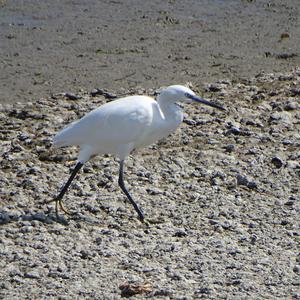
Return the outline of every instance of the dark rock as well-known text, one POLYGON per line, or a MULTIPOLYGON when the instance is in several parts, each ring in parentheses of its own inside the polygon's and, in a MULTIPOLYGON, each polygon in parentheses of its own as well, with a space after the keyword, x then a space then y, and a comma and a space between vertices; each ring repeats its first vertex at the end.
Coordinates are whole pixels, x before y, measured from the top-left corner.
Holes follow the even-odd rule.
POLYGON ((290 92, 292 97, 299 96, 300 96, 300 88, 293 88, 289 90, 291 91, 290 92))
POLYGON ((248 178, 245 176, 239 174, 236 178, 237 178, 237 183, 238 185, 242 185, 247 186, 249 182, 248 178))
POLYGON ((220 85, 214 84, 210 84, 208 88, 209 91, 214 92, 218 92, 222 90, 222 87, 220 85))
POLYGON ((109 92, 107 92, 102 89, 101 89, 95 88, 97 89, 93 89, 91 93, 91 97, 92 96, 94 97, 98 95, 102 95, 107 99, 115 99, 118 97, 114 94, 109 92))
POLYGON ((146 190, 149 195, 158 195, 163 193, 160 189, 152 187, 153 188, 150 188, 146 189, 146 190))
POLYGON ((257 183, 253 181, 250 181, 246 176, 238 174, 236 178, 237 178, 237 184, 240 185, 245 186, 251 189, 256 189, 257 187, 257 183))
POLYGON ((38 279, 40 278, 40 274, 36 271, 30 271, 32 272, 25 273, 24 276, 25 278, 34 279, 38 279))
POLYGON ((293 267, 293 272, 299 274, 300 272, 300 266, 297 265, 293 267))
POLYGON ((281 168, 283 166, 283 162, 281 158, 277 156, 276 156, 272 158, 271 163, 277 168, 281 168))
POLYGON ((240 128, 236 127, 237 126, 233 126, 224 134, 227 135, 231 135, 229 134, 237 135, 241 134, 241 132, 240 128))
POLYGON ((258 186, 256 182, 252 181, 250 181, 247 186, 248 188, 253 189, 257 189, 258 186))
POLYGON ((198 123, 194 120, 190 119, 184 119, 184 123, 186 123, 188 125, 192 125, 192 126, 197 124, 198 123))
POLYGON ((175 237, 183 237, 187 236, 187 234, 185 230, 177 230, 174 234, 175 237))
POLYGON ((279 59, 287 59, 296 57, 299 55, 296 53, 278 53, 280 54, 276 54, 275 57, 279 59))
POLYGON ((298 104, 295 102, 288 101, 284 106, 284 110, 288 111, 292 111, 297 109, 298 108, 298 104))
POLYGON ((172 295, 172 294, 169 290, 165 289, 160 289, 156 291, 154 291, 152 295, 155 297, 167 297, 172 295))
POLYGON ((11 110, 8 114, 9 117, 13 117, 18 119, 25 120, 26 118, 30 118, 30 115, 28 111, 24 110, 12 109, 14 110, 11 110))
POLYGON ((81 250, 80 253, 82 259, 86 259, 90 256, 88 251, 84 250, 81 250))
POLYGON ((234 144, 230 144, 225 147, 225 152, 231 153, 235 151, 235 145, 234 144))
POLYGON ((70 100, 77 100, 81 98, 81 97, 71 93, 65 93, 65 97, 70 100))
POLYGON ((0 225, 5 224, 10 222, 10 215, 6 212, 0 212, 0 225))
POLYGON ((197 289, 196 294, 206 294, 207 295, 211 293, 211 289, 206 287, 202 287, 202 288, 197 289))

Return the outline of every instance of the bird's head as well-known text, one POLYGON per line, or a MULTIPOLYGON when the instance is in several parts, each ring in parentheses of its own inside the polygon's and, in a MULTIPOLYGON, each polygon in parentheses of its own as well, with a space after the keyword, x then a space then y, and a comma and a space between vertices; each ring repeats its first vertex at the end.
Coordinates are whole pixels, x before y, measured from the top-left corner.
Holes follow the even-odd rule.
POLYGON ((185 102, 189 102, 187 103, 194 101, 213 107, 221 110, 225 110, 223 107, 215 103, 206 100, 202 98, 197 96, 192 90, 187 87, 179 85, 172 85, 162 90, 159 96, 159 100, 164 101, 171 101, 174 103, 180 101, 185 102))

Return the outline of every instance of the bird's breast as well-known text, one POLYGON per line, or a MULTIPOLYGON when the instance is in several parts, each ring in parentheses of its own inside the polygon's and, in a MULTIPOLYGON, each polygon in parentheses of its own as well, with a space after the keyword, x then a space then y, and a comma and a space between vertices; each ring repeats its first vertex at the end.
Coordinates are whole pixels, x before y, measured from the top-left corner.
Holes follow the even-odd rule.
POLYGON ((152 144, 156 142, 161 139, 166 137, 175 131, 178 127, 182 121, 182 117, 180 114, 176 115, 173 114, 172 118, 168 117, 167 117, 161 112, 159 113, 157 112, 153 114, 153 118, 151 123, 150 126, 148 126, 147 130, 143 136, 143 137, 136 146, 136 148, 139 148, 147 146, 152 144))

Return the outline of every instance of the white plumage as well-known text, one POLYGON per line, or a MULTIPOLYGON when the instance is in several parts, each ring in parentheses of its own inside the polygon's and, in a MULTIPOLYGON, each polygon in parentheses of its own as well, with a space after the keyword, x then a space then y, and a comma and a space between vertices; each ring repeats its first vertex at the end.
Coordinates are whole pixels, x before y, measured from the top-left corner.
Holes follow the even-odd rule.
POLYGON ((141 220, 144 218, 143 214, 131 197, 124 185, 123 176, 123 165, 126 158, 132 151, 151 144, 175 131, 183 119, 183 114, 182 109, 175 103, 179 101, 190 101, 192 100, 221 109, 222 107, 195 96, 194 92, 185 86, 175 85, 164 89, 158 97, 157 101, 147 96, 131 96, 123 98, 107 103, 92 111, 78 121, 74 122, 57 134, 54 138, 54 147, 60 147, 76 145, 80 146, 80 151, 77 164, 69 180, 64 187, 59 195, 52 201, 56 201, 56 214, 57 212, 57 203, 65 211, 61 202, 62 198, 76 174, 84 163, 89 160, 92 156, 99 154, 112 154, 120 159, 120 163, 119 184, 123 191, 138 213, 141 220))

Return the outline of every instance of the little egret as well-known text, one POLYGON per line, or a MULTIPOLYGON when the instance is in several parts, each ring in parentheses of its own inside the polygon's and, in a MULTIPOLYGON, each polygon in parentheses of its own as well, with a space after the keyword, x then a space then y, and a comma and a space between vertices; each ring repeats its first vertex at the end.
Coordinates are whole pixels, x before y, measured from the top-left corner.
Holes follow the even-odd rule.
POLYGON ((132 151, 149 145, 167 136, 175 130, 183 120, 183 113, 181 108, 176 102, 183 101, 189 102, 194 101, 222 110, 226 110, 221 106, 196 96, 194 92, 188 88, 180 85, 174 85, 166 88, 158 95, 157 101, 147 96, 134 95, 123 98, 107 103, 92 111, 79 120, 71 124, 57 134, 54 138, 54 147, 60 147, 76 145, 80 147, 78 159, 69 179, 63 187, 58 196, 49 202, 55 202, 56 214, 58 217, 58 205, 64 213, 68 213, 62 203, 62 199, 74 178, 85 162, 97 154, 111 154, 115 156, 120 160, 119 167, 119 175, 118 184, 136 211, 142 223, 144 219, 144 214, 130 195, 124 183, 124 161, 129 156, 132 151))

